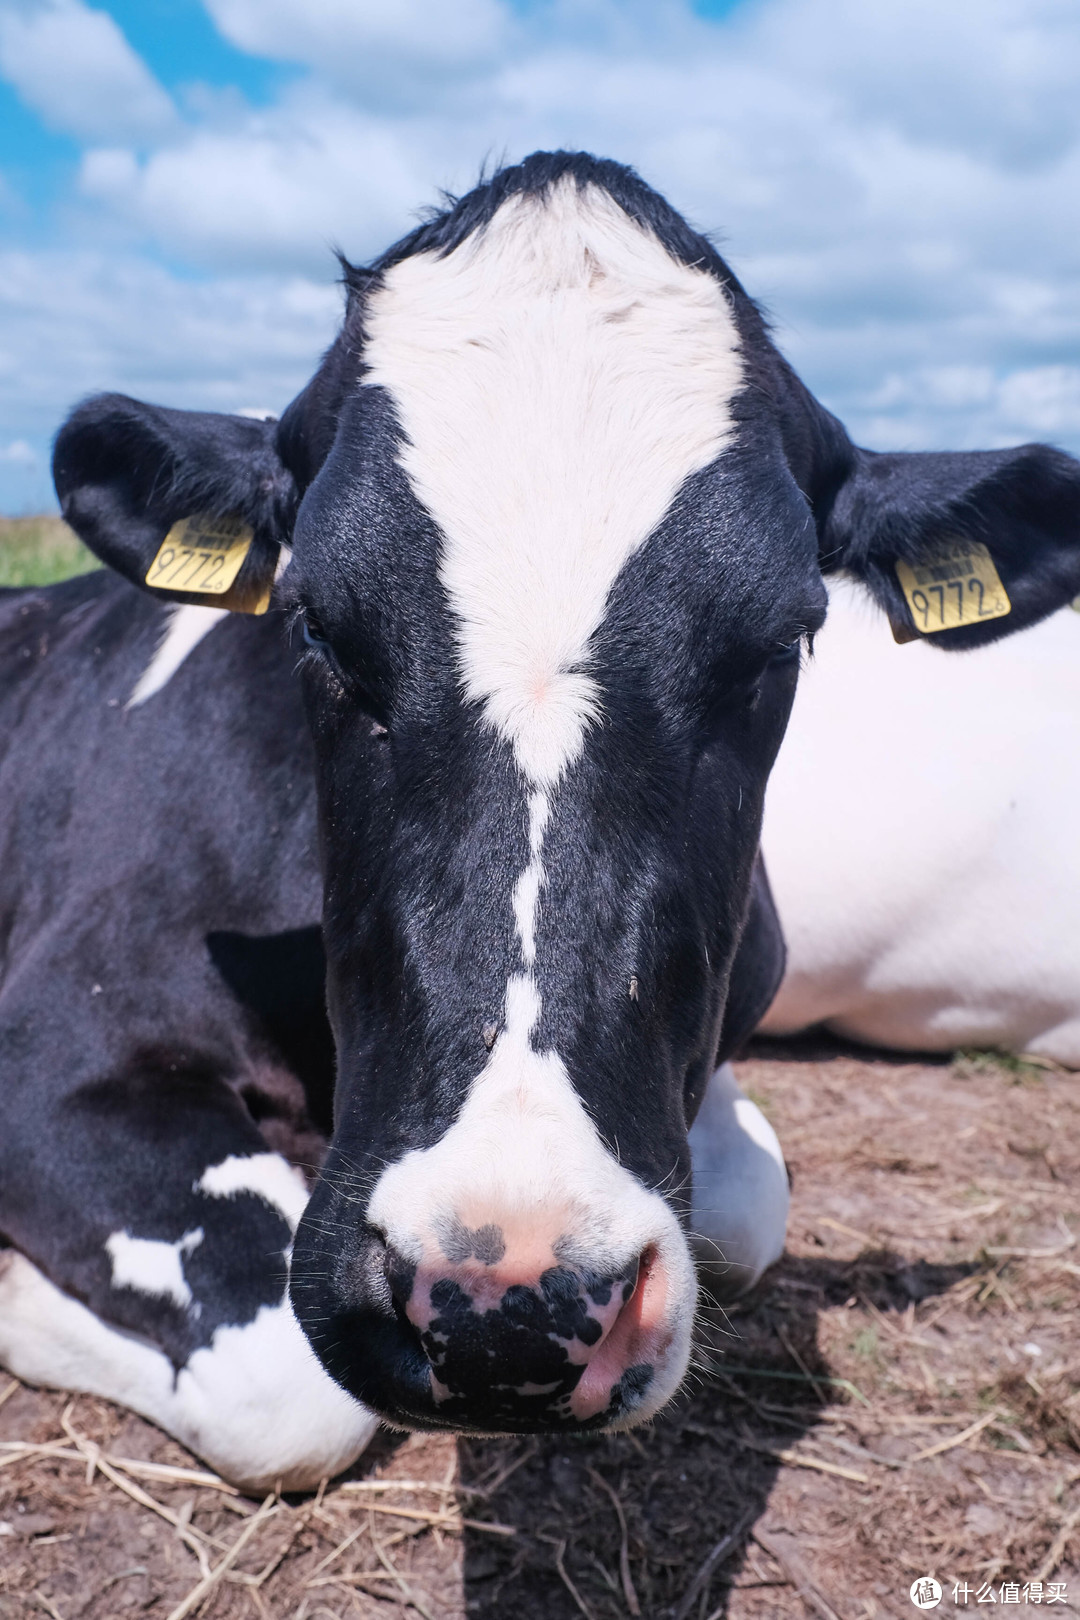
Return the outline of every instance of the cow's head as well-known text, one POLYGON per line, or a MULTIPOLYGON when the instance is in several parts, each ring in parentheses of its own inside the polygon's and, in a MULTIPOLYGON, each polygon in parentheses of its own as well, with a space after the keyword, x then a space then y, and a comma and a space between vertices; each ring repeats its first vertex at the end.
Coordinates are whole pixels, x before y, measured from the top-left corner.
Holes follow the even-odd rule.
POLYGON ((108 396, 80 408, 58 438, 55 476, 66 514, 99 555, 141 584, 170 524, 195 510, 239 514, 256 532, 243 577, 254 589, 286 542, 292 551, 275 600, 295 616, 318 764, 330 1005, 339 1066, 333 1146, 295 1244, 293 1295, 301 1319, 330 1372, 392 1420, 499 1431, 616 1426, 651 1415, 676 1391, 687 1366, 696 1287, 687 1241, 688 1129, 719 1052, 762 1012, 778 977, 778 953, 744 936, 765 786, 789 714, 802 650, 825 615, 824 571, 846 569, 862 578, 899 623, 909 618, 893 565, 958 535, 988 546, 1013 602, 1011 614, 943 633, 942 643, 967 647, 1035 621, 1080 590, 1080 468, 1046 447, 959 455, 875 455, 857 450, 776 354, 756 309, 712 248, 626 169, 560 153, 503 172, 363 271, 351 271, 343 334, 279 425, 163 410, 108 396))

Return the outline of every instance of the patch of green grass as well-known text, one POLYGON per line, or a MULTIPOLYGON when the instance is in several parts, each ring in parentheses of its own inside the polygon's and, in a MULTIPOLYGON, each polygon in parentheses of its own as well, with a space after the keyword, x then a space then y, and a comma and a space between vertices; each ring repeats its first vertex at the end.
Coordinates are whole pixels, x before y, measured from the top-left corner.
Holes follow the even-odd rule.
POLYGON ((870 1325, 861 1329, 854 1337, 851 1342, 851 1349, 854 1354, 876 1361, 879 1357, 879 1344, 876 1326, 870 1325))
POLYGON ((771 1102, 757 1088, 747 1084, 744 1088, 744 1093, 761 1111, 768 1119, 771 1111, 771 1102))
POLYGON ((50 584, 101 566, 97 559, 85 548, 74 533, 58 516, 40 516, 17 518, 0 518, 0 586, 20 586, 50 584))
POLYGON ((1041 1083, 1044 1078, 1044 1065, 1039 1061, 1026 1058, 1022 1055, 991 1049, 960 1049, 954 1054, 952 1068, 957 1078, 968 1079, 983 1075, 989 1076, 996 1075, 1016 1085, 1033 1085, 1041 1083))

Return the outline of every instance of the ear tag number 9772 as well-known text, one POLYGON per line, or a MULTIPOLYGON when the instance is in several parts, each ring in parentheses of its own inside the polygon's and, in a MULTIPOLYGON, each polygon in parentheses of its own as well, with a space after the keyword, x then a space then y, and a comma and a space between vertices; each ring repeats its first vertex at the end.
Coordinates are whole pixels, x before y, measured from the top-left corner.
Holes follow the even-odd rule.
POLYGON ((145 577, 148 586, 211 596, 225 595, 234 583, 252 544, 253 530, 238 517, 215 517, 196 515, 181 520, 169 530, 145 577))
POLYGON ((1010 614, 1011 603, 986 545, 964 539, 957 539, 940 544, 913 565, 898 560, 894 566, 917 629, 923 635, 971 625, 1010 614))

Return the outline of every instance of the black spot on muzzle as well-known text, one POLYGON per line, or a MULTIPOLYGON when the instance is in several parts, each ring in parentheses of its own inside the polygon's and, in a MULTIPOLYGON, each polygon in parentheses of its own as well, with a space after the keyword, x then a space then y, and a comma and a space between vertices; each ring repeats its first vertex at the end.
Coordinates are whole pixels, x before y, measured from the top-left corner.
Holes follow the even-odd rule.
POLYGON ((446 1259, 456 1264, 460 1264, 474 1257, 485 1265, 495 1265, 505 1256, 506 1245, 502 1230, 497 1224, 486 1224, 476 1229, 469 1229, 458 1217, 445 1222, 438 1233, 440 1247, 446 1259))
POLYGON ((439 1402, 439 1418, 467 1427, 521 1432, 601 1427, 638 1399, 651 1378, 652 1367, 630 1368, 614 1391, 610 1408, 582 1423, 571 1414, 570 1398, 586 1367, 570 1360, 569 1348, 575 1340, 590 1350, 602 1338, 603 1328, 590 1311, 590 1304, 607 1305, 615 1288, 622 1287, 624 1302, 633 1290, 633 1276, 586 1277, 562 1265, 544 1271, 536 1288, 517 1283, 507 1288, 496 1308, 480 1309, 459 1282, 446 1278, 433 1285, 430 1298, 437 1313, 420 1340, 435 1377, 448 1394, 439 1402))

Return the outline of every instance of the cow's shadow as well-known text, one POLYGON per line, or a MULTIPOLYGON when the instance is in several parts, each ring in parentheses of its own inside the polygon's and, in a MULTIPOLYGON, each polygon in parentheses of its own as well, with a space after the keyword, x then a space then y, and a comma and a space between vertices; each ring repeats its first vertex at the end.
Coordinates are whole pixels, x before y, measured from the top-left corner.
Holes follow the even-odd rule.
POLYGON ((700 1367, 687 1392, 649 1428, 621 1435, 585 1439, 459 1440, 463 1513, 516 1529, 514 1534, 465 1529, 465 1583, 467 1614, 481 1620, 560 1620, 586 1615, 607 1620, 638 1612, 649 1620, 698 1620, 725 1613, 732 1579, 768 1581, 772 1563, 755 1558, 744 1570, 748 1535, 765 1508, 779 1465, 774 1452, 795 1446, 814 1426, 824 1405, 857 1397, 832 1378, 818 1345, 818 1313, 856 1296, 889 1313, 945 1291, 973 1269, 909 1261, 890 1250, 877 1250, 850 1261, 785 1257, 735 1313, 709 1313, 700 1367), (708 1569, 709 1555, 734 1531, 735 1548, 708 1569))

